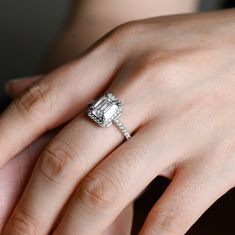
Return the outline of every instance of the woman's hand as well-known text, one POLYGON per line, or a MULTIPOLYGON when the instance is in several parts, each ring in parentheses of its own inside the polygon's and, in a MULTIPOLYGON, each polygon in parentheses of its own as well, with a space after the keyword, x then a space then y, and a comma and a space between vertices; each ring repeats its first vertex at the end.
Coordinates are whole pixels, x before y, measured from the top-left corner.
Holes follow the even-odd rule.
POLYGON ((157 175, 165 175, 173 180, 161 198, 152 209, 140 233, 141 235, 164 234, 184 234, 208 207, 235 184, 234 157, 235 122, 235 59, 233 51, 235 50, 235 17, 234 10, 190 15, 184 15, 156 18, 129 23, 117 28, 80 57, 49 74, 35 83, 22 95, 13 102, 0 119, 0 131, 1 161, 2 165, 11 157, 45 132, 63 123, 70 121, 43 151, 24 193, 14 210, 3 235, 25 235, 64 234, 68 235, 81 234, 87 235, 101 234, 130 202, 134 200, 157 175), (122 119, 133 135, 132 139, 122 144, 123 138, 114 126, 105 129, 100 128, 88 119, 84 111, 88 102, 106 91, 112 92, 126 104, 122 119))

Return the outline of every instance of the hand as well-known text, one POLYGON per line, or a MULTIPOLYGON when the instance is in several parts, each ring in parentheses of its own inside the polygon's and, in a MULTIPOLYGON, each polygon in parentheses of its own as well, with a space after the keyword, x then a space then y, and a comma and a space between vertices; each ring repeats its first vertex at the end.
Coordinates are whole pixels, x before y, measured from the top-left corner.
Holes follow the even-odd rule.
POLYGON ((14 101, 1 117, 0 123, 2 164, 44 132, 72 119, 43 151, 31 178, 6 227, 4 235, 27 234, 42 235, 50 233, 56 235, 93 234, 101 234, 128 204, 133 201, 146 186, 159 174, 172 178, 172 182, 151 211, 140 233, 141 235, 164 234, 184 234, 189 228, 212 203, 234 186, 235 179, 234 166, 235 162, 233 141, 235 136, 234 54, 235 18, 234 9, 219 12, 189 15, 182 15, 157 18, 129 23, 117 28, 80 57, 47 75, 41 80, 33 84, 24 94, 14 101), (89 120, 83 111, 89 101, 102 94, 105 90, 113 93, 125 103, 125 110, 122 119, 129 129, 134 134, 131 140, 121 144, 124 138, 114 126, 104 129, 99 127, 89 120))

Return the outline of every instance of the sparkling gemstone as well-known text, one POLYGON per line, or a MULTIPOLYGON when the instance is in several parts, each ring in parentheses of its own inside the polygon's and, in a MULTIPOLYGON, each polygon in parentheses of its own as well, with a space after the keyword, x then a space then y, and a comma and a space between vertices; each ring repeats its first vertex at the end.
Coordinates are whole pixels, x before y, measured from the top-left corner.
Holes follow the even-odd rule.
POLYGON ((93 111, 92 109, 92 114, 96 117, 101 120, 103 116, 103 112, 102 111, 98 109, 94 109, 93 111))
POLYGON ((119 116, 121 115, 122 109, 122 104, 116 97, 109 93, 103 96, 94 103, 92 105, 89 109, 88 111, 88 115, 99 120, 99 124, 102 126, 107 126, 111 125, 113 120, 119 116))

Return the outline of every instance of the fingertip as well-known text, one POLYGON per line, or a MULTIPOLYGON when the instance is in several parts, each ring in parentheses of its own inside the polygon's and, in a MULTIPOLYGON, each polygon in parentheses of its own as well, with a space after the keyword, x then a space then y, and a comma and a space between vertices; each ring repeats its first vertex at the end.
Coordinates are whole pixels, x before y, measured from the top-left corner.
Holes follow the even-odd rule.
POLYGON ((37 76, 26 77, 14 79, 9 81, 5 83, 5 87, 4 87, 6 94, 10 96, 10 97, 14 97, 20 94, 21 93, 29 86, 34 82, 40 78, 41 78, 41 75, 37 75, 37 76))
POLYGON ((21 79, 13 79, 15 80, 11 80, 5 83, 5 88, 4 86, 5 91, 8 96, 13 97, 17 95, 18 93, 22 91, 22 88, 21 88, 23 84, 20 83, 22 82, 21 79))

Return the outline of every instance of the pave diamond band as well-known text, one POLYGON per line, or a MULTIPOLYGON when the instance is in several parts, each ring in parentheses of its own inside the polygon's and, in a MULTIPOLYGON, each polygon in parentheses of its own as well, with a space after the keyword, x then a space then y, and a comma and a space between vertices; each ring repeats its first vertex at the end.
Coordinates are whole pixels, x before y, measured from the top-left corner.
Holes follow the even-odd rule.
POLYGON ((119 119, 115 119, 113 122, 119 130, 120 130, 127 140, 128 140, 132 137, 131 136, 128 130, 125 126, 119 119))
POLYGON ((94 101, 91 105, 88 110, 88 116, 100 126, 103 127, 108 127, 112 125, 114 123, 116 127, 120 130, 127 140, 131 138, 131 136, 128 130, 125 126, 120 120, 119 118, 121 115, 123 111, 123 103, 116 97, 112 94, 110 93, 106 93, 96 101, 94 101))

